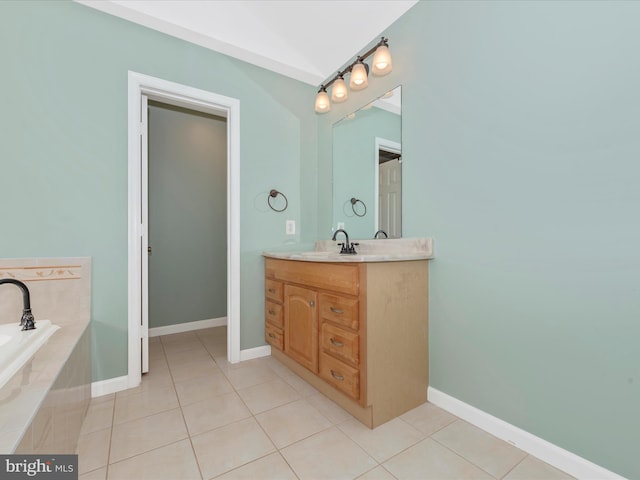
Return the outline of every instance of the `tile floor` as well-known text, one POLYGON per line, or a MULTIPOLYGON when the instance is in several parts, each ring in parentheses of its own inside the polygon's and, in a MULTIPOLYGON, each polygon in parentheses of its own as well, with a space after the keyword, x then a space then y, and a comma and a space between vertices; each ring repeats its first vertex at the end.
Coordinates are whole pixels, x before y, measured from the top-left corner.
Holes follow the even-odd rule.
POLYGON ((367 428, 272 357, 231 365, 226 360, 226 326, 150 339, 150 373, 146 374, 140 387, 91 400, 78 446, 80 480, 107 480, 276 479, 467 479, 547 480, 572 478, 545 463, 432 405, 427 403, 373 430, 367 428))

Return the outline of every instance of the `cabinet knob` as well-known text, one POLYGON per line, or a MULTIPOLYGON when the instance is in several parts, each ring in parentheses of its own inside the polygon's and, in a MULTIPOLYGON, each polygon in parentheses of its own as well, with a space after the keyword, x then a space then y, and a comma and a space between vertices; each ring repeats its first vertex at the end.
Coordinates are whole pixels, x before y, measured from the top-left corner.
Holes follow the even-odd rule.
POLYGON ((332 377, 336 379, 337 380, 342 381, 344 380, 344 376, 338 374, 332 370, 330 371, 332 376, 332 377))
POLYGON ((312 300, 310 300, 309 303, 310 306, 313 307, 315 306, 315 302, 312 300))
POLYGON ((344 345, 345 344, 336 340, 332 337, 330 339, 331 344, 332 344, 337 347, 343 347, 344 345))

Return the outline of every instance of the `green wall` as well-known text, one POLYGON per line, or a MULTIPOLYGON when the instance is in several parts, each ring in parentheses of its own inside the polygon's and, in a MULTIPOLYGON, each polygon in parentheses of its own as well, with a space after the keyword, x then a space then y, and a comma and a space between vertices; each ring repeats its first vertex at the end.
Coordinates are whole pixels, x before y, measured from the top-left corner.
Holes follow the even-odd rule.
POLYGON ((375 177, 374 155, 377 155, 375 144, 376 137, 401 143, 401 116, 376 107, 358 111, 354 118, 347 117, 334 124, 332 137, 333 155, 333 227, 337 229, 337 223, 342 222, 351 239, 371 239, 375 233, 375 205, 378 200, 374 195, 375 177), (355 211, 364 216, 358 216, 354 213, 350 200, 353 197, 360 199, 367 207, 366 213, 359 203, 355 211))
POLYGON ((152 253, 149 257, 149 328, 157 327, 223 317, 227 315, 227 124, 224 118, 151 102, 148 109, 149 237, 152 253))
POLYGON ((0 2, 0 89, 3 93, 0 121, 0 157, 4 198, 12 200, 2 209, 2 234, 0 238, 0 256, 9 257, 92 256, 93 381, 99 381, 127 374, 127 79, 130 70, 240 99, 241 281, 241 349, 264 345, 263 306, 263 273, 261 251, 289 243, 315 238, 318 224, 316 218, 317 121, 312 106, 315 90, 310 86, 72 2, 5 2, 0 2), (289 199, 287 214, 277 214, 268 208, 265 200, 271 187, 285 192, 289 199), (285 236, 285 219, 297 220, 297 236, 285 236))
MULTIPOLYGON (((434 237, 435 258, 430 265, 430 382, 433 387, 628 478, 640 478, 637 448, 640 443, 640 281, 640 223, 638 217, 640 202, 640 64, 637 60, 640 41, 640 2, 441 2, 420 2, 382 34, 389 36, 395 70, 388 76, 371 80, 369 87, 321 118, 319 145, 330 141, 330 124, 388 89, 403 84, 403 233, 409 237, 434 237)), ((319 148, 324 182, 330 178, 330 152, 319 148)), ((320 216, 327 230, 331 224, 326 211, 320 216)))

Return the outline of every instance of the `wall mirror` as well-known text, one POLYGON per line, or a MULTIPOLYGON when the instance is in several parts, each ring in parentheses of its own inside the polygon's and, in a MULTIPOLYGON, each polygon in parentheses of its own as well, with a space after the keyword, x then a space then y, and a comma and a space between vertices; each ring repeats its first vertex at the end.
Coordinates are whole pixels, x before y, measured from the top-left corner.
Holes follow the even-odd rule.
POLYGON ((371 239, 379 229, 385 231, 389 238, 400 238, 402 234, 402 144, 401 85, 333 124, 332 134, 333 148, 333 229, 344 228, 352 239, 371 239))

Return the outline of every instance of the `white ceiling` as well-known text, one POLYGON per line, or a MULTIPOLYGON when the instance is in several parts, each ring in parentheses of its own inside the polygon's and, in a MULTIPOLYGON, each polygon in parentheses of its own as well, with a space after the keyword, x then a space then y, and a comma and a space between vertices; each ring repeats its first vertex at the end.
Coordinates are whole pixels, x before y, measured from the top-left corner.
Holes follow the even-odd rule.
MULTIPOLYGON (((214 50, 313 85, 318 85, 333 75, 344 65, 349 63, 382 33, 391 24, 419 0, 76 0, 82 4, 214 50)), ((393 38, 388 42, 393 49, 393 38)))

